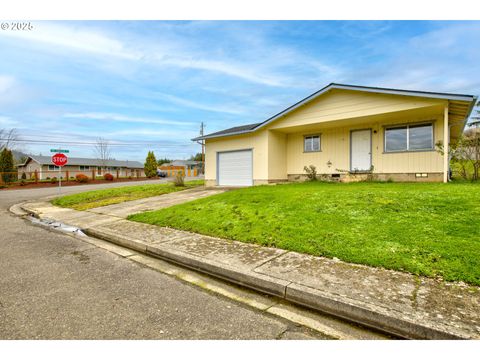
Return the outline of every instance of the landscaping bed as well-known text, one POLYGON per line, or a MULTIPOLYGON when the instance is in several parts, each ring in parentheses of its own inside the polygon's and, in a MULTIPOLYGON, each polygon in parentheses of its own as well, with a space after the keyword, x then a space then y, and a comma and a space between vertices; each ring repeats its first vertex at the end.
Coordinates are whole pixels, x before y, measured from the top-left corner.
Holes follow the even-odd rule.
POLYGON ((149 197, 156 196, 164 194, 183 190, 203 185, 203 180, 186 181, 184 186, 176 186, 172 183, 153 184, 132 186, 116 188, 90 191, 72 195, 64 196, 53 200, 52 204, 63 207, 67 207, 77 210, 85 210, 97 207, 109 205, 149 197))
POLYGON ((160 210, 132 215, 129 220, 176 228, 218 237, 285 249, 320 256, 335 257, 345 261, 398 270, 431 277, 441 277, 446 280, 459 280, 480 286, 480 184, 464 183, 353 183, 349 184, 310 182, 308 183, 253 187, 240 189, 160 210))
MULTIPOLYGON (((59 187, 58 181, 46 180, 40 180, 36 183, 33 181, 27 180, 23 184, 19 181, 14 183, 4 184, 0 184, 0 190, 16 190, 38 188, 59 187)), ((96 184, 113 183, 133 182, 151 180, 156 180, 156 178, 149 179, 144 177, 138 178, 125 178, 115 179, 111 181, 103 179, 103 177, 100 177, 94 180, 89 179, 87 183, 82 183, 78 181, 74 180, 62 180, 61 187, 68 186, 87 185, 96 184)))

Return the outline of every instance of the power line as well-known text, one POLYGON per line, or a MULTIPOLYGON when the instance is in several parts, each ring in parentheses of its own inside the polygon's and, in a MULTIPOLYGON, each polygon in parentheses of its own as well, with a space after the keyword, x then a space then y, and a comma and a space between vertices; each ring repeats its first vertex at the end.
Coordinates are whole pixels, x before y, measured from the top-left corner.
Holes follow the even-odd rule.
MULTIPOLYGON (((72 141, 50 140, 43 140, 23 139, 19 139, 11 142, 17 143, 36 144, 59 144, 68 145, 89 146, 96 145, 96 142, 78 142, 72 141)), ((169 147, 173 147, 186 146, 193 145, 190 143, 168 144, 162 144, 153 142, 135 143, 126 142, 122 143, 116 142, 109 142, 107 146, 146 146, 169 147)), ((8 140, 6 139, 0 138, 0 140, 8 140)))

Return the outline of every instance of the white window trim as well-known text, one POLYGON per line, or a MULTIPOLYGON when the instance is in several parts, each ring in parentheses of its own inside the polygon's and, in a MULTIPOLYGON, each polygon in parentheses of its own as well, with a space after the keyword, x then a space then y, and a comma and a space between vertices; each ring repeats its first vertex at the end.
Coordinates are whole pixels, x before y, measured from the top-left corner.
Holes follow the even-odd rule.
POLYGON ((48 171, 58 171, 59 169, 59 167, 55 165, 48 165, 48 171))
POLYGON ((303 138, 303 152, 306 153, 317 152, 321 152, 321 134, 314 134, 310 135, 304 135, 303 138), (312 150, 306 150, 305 143, 306 139, 309 138, 316 138, 314 137, 318 137, 319 145, 319 149, 317 150, 313 150, 313 141, 312 144, 312 150))
POLYGON ((392 125, 384 127, 384 153, 398 153, 413 152, 417 152, 434 151, 434 122, 425 122, 427 123, 404 124, 392 125), (420 149, 410 149, 410 127, 415 127, 426 126, 430 125, 432 130, 431 133, 431 142, 432 146, 430 148, 420 149), (407 132, 406 137, 407 135, 407 148, 404 150, 387 150, 387 137, 386 137, 388 129, 393 129, 406 128, 407 132))

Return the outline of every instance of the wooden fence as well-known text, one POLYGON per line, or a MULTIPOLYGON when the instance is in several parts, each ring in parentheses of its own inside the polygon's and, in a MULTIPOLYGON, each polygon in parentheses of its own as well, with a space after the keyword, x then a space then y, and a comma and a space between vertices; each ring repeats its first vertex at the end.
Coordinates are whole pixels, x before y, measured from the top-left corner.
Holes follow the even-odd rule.
POLYGON ((181 166, 160 166, 160 170, 166 172, 166 173, 168 177, 172 177, 176 176, 179 172, 186 176, 191 177, 191 176, 195 177, 198 175, 198 171, 196 168, 192 169, 185 169, 185 167, 181 166))

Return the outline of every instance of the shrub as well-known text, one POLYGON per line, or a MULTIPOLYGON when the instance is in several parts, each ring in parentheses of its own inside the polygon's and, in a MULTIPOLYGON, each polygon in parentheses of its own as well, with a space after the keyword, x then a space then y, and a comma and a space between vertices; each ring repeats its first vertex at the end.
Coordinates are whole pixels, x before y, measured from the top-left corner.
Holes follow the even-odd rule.
POLYGON ((310 167, 304 166, 304 171, 306 172, 306 176, 309 181, 316 181, 317 179, 317 174, 316 167, 313 165, 308 166, 310 167))
POLYGON ((155 177, 157 174, 157 161, 153 152, 154 151, 149 151, 147 157, 146 156, 146 161, 144 165, 144 169, 145 175, 149 178, 155 177))
POLYGON ((103 176, 105 180, 109 181, 113 181, 114 179, 113 175, 109 173, 105 173, 107 174, 103 174, 105 175, 103 176))
POLYGON ((20 182, 20 186, 25 186, 27 183, 23 178, 20 182))
POLYGON ((2 179, 4 183, 8 183, 13 182, 18 180, 18 175, 16 167, 15 168, 14 163, 12 151, 6 148, 2 148, 4 149, 0 152, 0 172, 2 179))
POLYGON ((54 184, 57 182, 57 178, 56 177, 52 177, 54 178, 51 178, 51 183, 54 184))
POLYGON ((75 177, 78 182, 83 183, 87 183, 89 179, 86 175, 82 174, 77 174, 75 177))
POLYGON ((25 172, 23 172, 21 176, 22 181, 23 180, 26 180, 27 176, 25 172))
POLYGON ((50 180, 51 178, 50 177, 46 177, 46 180, 50 180))
POLYGON ((175 186, 184 186, 184 182, 185 174, 184 176, 183 172, 179 171, 180 172, 177 172, 174 178, 174 182, 173 180, 175 186))

